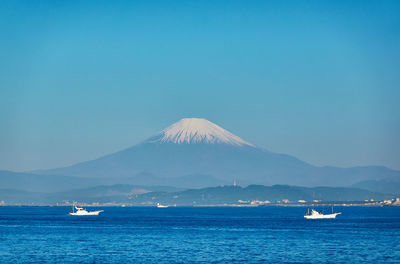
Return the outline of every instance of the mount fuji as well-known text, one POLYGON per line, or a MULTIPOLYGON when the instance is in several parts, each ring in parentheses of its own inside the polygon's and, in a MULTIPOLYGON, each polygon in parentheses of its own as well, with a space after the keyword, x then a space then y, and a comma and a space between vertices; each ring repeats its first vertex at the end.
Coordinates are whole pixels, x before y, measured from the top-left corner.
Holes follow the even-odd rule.
POLYGON ((367 180, 378 180, 390 177, 400 177, 400 172, 383 167, 375 166, 346 168, 324 167, 317 167, 289 155, 274 153, 262 148, 255 146, 215 124, 207 120, 199 118, 184 118, 144 141, 130 148, 93 160, 62 168, 40 171, 39 174, 71 176, 104 179, 113 179, 133 184, 151 184, 199 187, 206 185, 214 185, 231 183, 235 180, 242 184, 285 184, 307 186, 346 186, 367 180))

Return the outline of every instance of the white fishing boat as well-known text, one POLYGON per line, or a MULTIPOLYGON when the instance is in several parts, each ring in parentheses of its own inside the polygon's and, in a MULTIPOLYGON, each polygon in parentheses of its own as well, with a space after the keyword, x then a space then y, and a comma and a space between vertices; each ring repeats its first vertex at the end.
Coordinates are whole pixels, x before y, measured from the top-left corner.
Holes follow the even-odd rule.
POLYGON ((169 206, 167 205, 163 205, 159 203, 157 203, 157 208, 166 208, 169 206))
POLYGON ((309 219, 332 219, 336 218, 337 215, 341 214, 340 212, 336 213, 333 213, 333 207, 332 210, 332 214, 326 214, 320 213, 313 209, 312 209, 310 214, 309 210, 304 217, 304 218, 309 219))
POLYGON ((72 208, 72 212, 69 213, 69 215, 83 216, 92 215, 99 215, 104 210, 92 211, 88 211, 83 208, 79 207, 73 205, 72 208))

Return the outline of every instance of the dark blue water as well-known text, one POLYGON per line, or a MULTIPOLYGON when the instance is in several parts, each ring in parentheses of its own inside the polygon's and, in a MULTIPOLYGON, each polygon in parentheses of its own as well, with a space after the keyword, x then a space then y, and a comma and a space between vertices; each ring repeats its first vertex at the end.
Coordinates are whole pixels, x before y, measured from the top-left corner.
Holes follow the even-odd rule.
POLYGON ((306 208, 273 207, 247 208, 129 208, 105 207, 103 215, 80 217, 66 215, 70 209, 66 207, 0 207, 0 263, 185 263, 254 263, 267 262, 304 263, 358 263, 362 262, 377 263, 400 263, 400 207, 338 207, 334 210, 344 212, 334 220, 306 220, 302 218, 306 208))

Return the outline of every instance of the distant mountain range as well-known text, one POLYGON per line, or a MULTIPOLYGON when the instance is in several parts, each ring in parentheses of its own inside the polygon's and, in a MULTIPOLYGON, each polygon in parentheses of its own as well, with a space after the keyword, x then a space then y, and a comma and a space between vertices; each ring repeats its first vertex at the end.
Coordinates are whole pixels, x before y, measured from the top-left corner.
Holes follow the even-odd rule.
POLYGON ((315 200, 328 201, 361 201, 373 199, 378 200, 393 198, 393 195, 384 194, 356 188, 334 187, 316 187, 312 188, 282 185, 267 186, 257 185, 251 185, 247 187, 231 186, 223 186, 197 189, 181 190, 174 188, 159 186, 150 187, 146 186, 120 185, 93 187, 53 193, 30 192, 24 191, 4 189, 0 189, 0 197, 7 204, 23 204, 27 205, 32 204, 37 205, 62 203, 75 201, 79 203, 103 203, 141 205, 154 205, 158 202, 163 204, 192 206, 190 205, 209 205, 238 204, 255 200, 275 202, 279 201, 288 200, 294 202, 300 200, 311 201, 315 200))
POLYGON ((317 167, 289 155, 274 153, 259 147, 257 147, 207 120, 198 118, 185 118, 165 129, 141 143, 127 149, 90 161, 83 162, 72 166, 50 170, 36 171, 37 174, 80 177, 84 178, 107 179, 129 179, 129 184, 153 184, 175 186, 195 187, 214 186, 236 180, 242 184, 284 184, 306 186, 349 186, 362 181, 381 180, 389 178, 400 178, 400 172, 379 166, 373 166, 346 168, 326 167, 317 167), (189 186, 194 182, 198 186, 189 186))
POLYGON ((385 178, 387 179, 377 180, 372 180, 362 181, 352 185, 352 187, 359 188, 376 192, 387 193, 391 193, 400 196, 400 179, 398 178, 385 178))
POLYGON ((400 171, 378 166, 355 167, 351 168, 321 167, 314 166, 289 155, 274 153, 254 145, 246 141, 205 119, 193 118, 185 118, 161 131, 148 139, 130 148, 93 160, 62 168, 22 173, 7 171, 0 171, 0 201, 20 203, 36 202, 40 203, 57 202, 80 199, 93 202, 101 202, 112 201, 117 202, 128 201, 138 203, 146 202, 149 197, 170 203, 213 202, 217 201, 222 202, 224 193, 229 187, 220 187, 205 189, 201 188, 232 185, 234 180, 243 186, 250 185, 254 187, 240 188, 229 191, 226 201, 234 201, 245 197, 257 199, 256 193, 264 193, 258 198, 275 200, 279 198, 292 199, 310 199, 310 188, 292 187, 281 192, 283 187, 272 186, 264 188, 262 192, 253 185, 273 185, 280 184, 313 187, 317 186, 346 187, 352 188, 312 189, 316 194, 322 190, 321 197, 340 199, 361 199, 368 197, 375 199, 395 194, 400 196, 400 171), (174 194, 181 198, 172 198, 165 188, 172 192, 196 188, 201 189, 174 194), (165 186, 163 192, 156 186, 165 186), (255 191, 254 195, 250 195, 249 191, 255 191), (335 194, 329 197, 331 191, 335 194))
POLYGON ((97 186, 93 187, 74 189, 66 191, 52 192, 24 191, 12 189, 0 189, 0 201, 4 201, 5 204, 21 204, 28 205, 32 204, 37 205, 45 205, 75 201, 93 203, 106 203, 110 202, 117 203, 126 203, 131 196, 143 194, 151 192, 160 192, 164 193, 169 192, 177 192, 184 189, 165 186, 139 186, 133 185, 119 184, 117 185, 97 186))
POLYGON ((153 202, 158 202, 166 204, 187 205, 204 205, 227 204, 236 204, 247 201, 248 202, 256 200, 263 201, 267 201, 275 203, 279 201, 288 200, 292 202, 303 200, 310 202, 314 200, 319 200, 323 202, 332 201, 361 201, 373 199, 378 200, 389 198, 393 198, 393 196, 355 188, 335 187, 315 187, 311 188, 294 186, 282 185, 265 186, 261 185, 250 185, 244 188, 237 186, 226 186, 197 189, 192 189, 179 192, 170 193, 162 192, 148 193, 136 196, 130 197, 130 202, 137 204, 147 204, 153 202))
POLYGON ((169 186, 173 186, 177 188, 199 188, 229 184, 229 182, 207 175, 196 174, 179 177, 171 178, 167 181, 152 174, 143 172, 131 177, 123 177, 119 178, 115 177, 105 178, 89 178, 72 176, 54 175, 41 175, 33 173, 24 173, 8 171, 0 171, 0 189, 12 189, 33 192, 59 192, 73 189, 86 188, 101 185, 130 184, 148 186, 158 186, 164 183, 169 186))

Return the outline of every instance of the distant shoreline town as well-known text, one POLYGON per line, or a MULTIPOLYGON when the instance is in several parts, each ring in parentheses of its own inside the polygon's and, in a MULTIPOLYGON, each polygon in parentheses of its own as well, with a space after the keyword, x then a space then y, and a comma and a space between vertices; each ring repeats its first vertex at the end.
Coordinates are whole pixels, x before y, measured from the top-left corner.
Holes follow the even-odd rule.
MULTIPOLYGON (((293 203, 283 204, 272 203, 267 205, 239 204, 226 204, 204 205, 166 205, 166 207, 247 207, 251 208, 260 207, 332 207, 330 206, 339 207, 389 207, 400 207, 400 203, 391 203, 389 204, 383 201, 375 201, 377 202, 361 203, 354 203, 348 202, 340 203, 331 203, 309 204, 297 204, 293 203)), ((152 205, 123 204, 105 203, 79 203, 80 206, 91 207, 156 207, 156 204, 152 205)), ((73 203, 57 204, 54 205, 50 204, 39 204, 35 205, 29 204, 1 204, 0 202, 0 207, 70 207, 73 203)))
MULTIPOLYGON (((255 200, 248 201, 238 200, 237 203, 204 204, 199 204, 195 203, 189 204, 165 204, 165 207, 315 207, 348 206, 371 207, 386 207, 390 206, 393 207, 400 206, 400 197, 391 199, 376 201, 374 199, 361 201, 330 201, 330 202, 318 200, 308 201, 310 202, 304 200, 292 201, 285 199, 276 202, 255 200)), ((62 203, 48 204, 31 204, 27 203, 13 204, 8 204, 4 201, 0 201, 0 206, 25 206, 23 207, 32 206, 58 206, 60 207, 71 206, 77 203, 83 206, 92 207, 155 207, 158 203, 144 203, 140 204, 128 203, 120 203, 108 202, 104 203, 94 202, 91 203, 75 201, 66 201, 62 203)))

